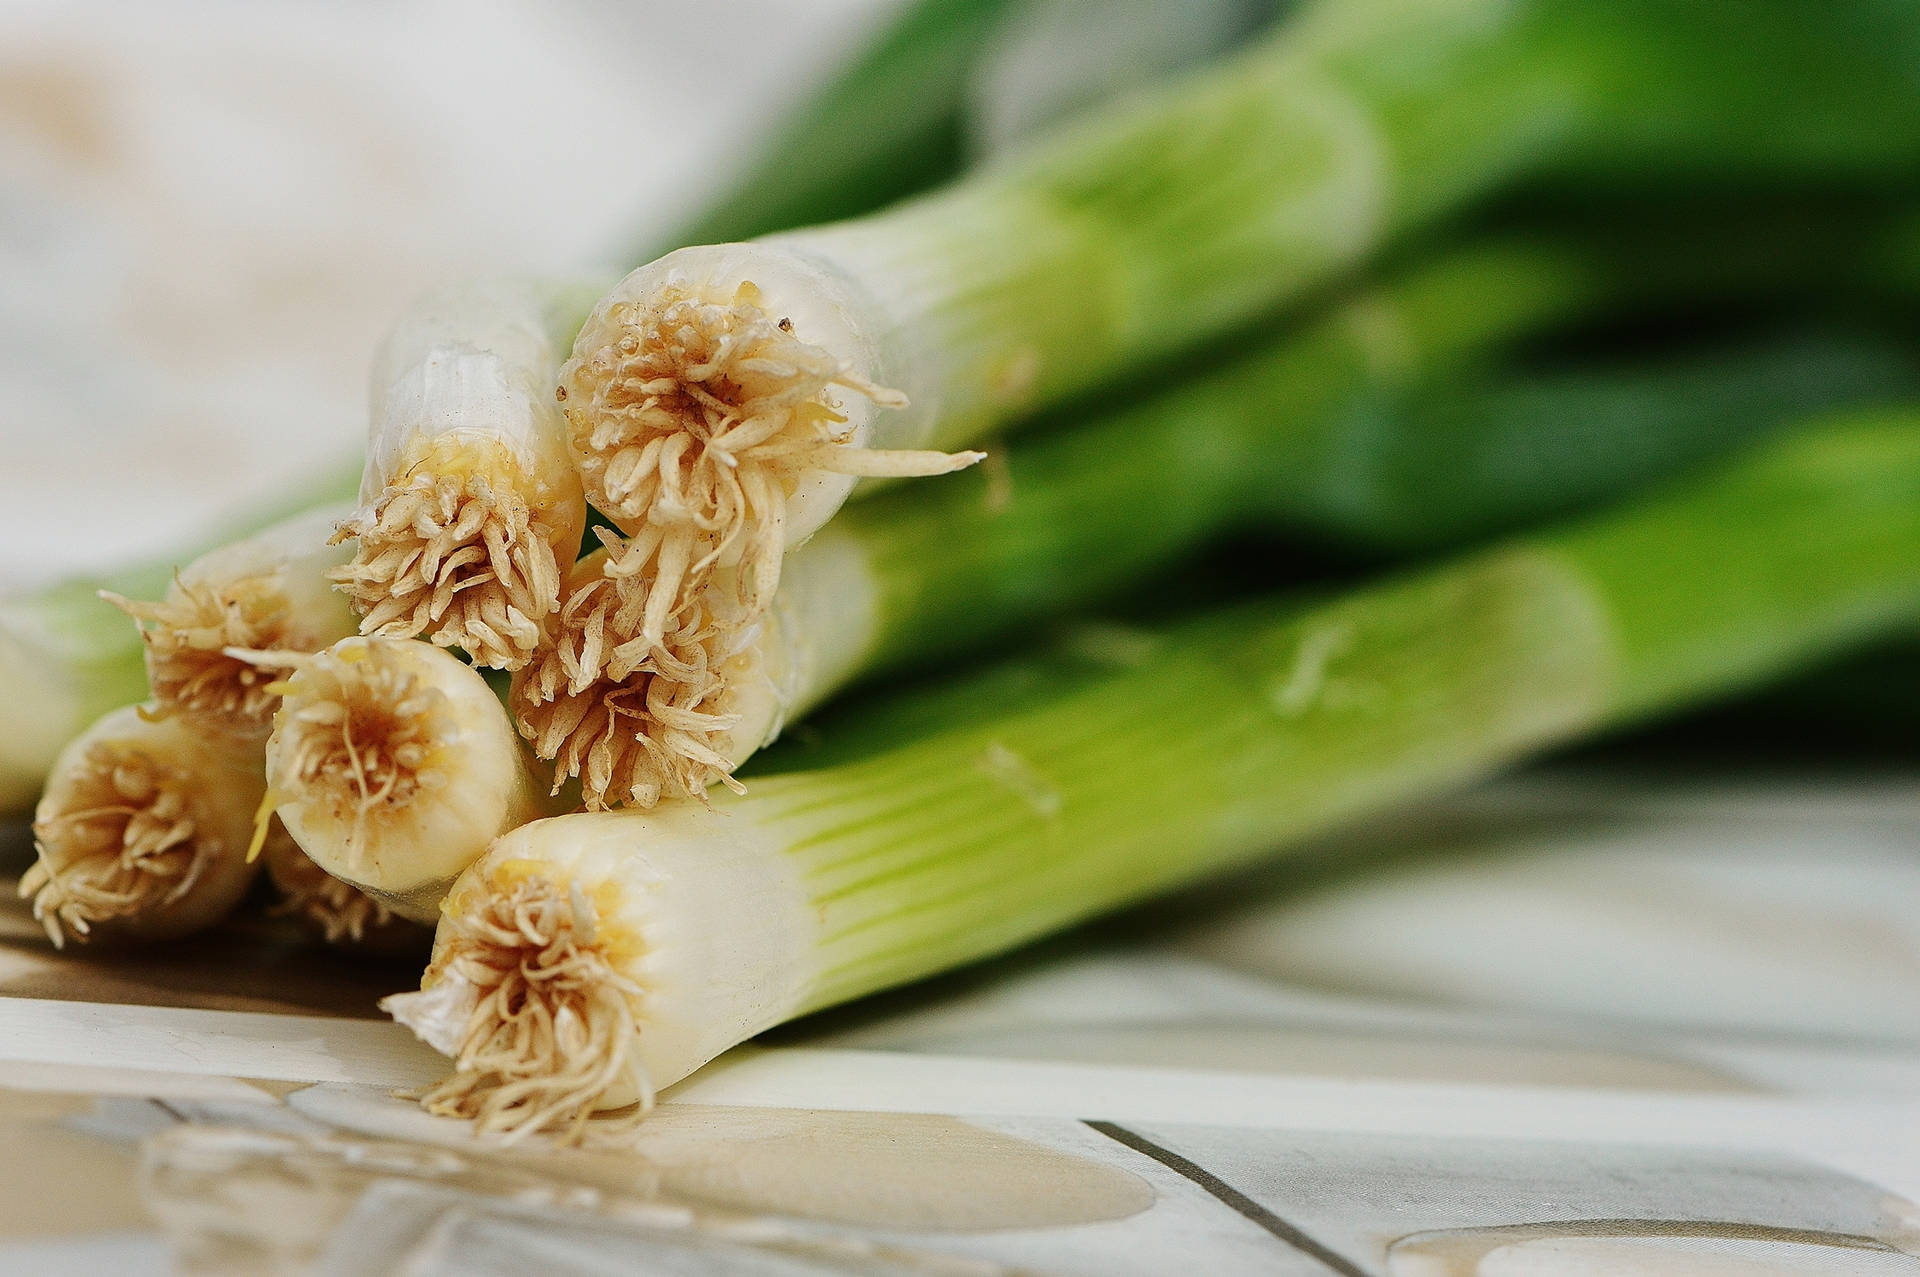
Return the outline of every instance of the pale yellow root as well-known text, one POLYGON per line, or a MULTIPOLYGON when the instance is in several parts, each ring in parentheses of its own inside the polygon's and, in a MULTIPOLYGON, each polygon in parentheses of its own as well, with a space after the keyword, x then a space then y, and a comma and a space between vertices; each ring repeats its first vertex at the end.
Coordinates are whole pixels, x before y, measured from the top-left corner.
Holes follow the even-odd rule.
POLYGON ((289 706, 280 716, 273 782, 277 804, 329 802, 345 806, 342 823, 350 823, 349 850, 362 856, 368 849, 367 823, 381 807, 405 805, 423 792, 441 789, 453 779, 433 764, 448 745, 435 732, 449 729, 448 716, 435 711, 446 695, 403 668, 370 657, 351 660, 323 653, 307 657, 266 654, 260 659, 296 663, 304 682, 298 707, 289 706))
POLYGON ((67 805, 55 814, 43 811, 32 827, 40 859, 19 881, 19 895, 32 898, 33 913, 57 948, 70 936, 84 941, 96 926, 147 916, 188 896, 208 869, 212 856, 238 851, 200 838, 189 797, 198 780, 188 769, 174 765, 145 749, 103 740, 86 749, 82 771, 73 778, 67 805))
POLYGON ((293 917, 317 931, 327 944, 359 946, 386 929, 403 924, 386 905, 353 886, 331 876, 303 852, 275 817, 267 832, 261 855, 272 884, 281 897, 271 911, 276 915, 293 917))
POLYGON ((278 697, 269 689, 275 674, 229 654, 229 648, 278 648, 298 645, 305 637, 294 634, 287 600, 274 574, 234 578, 219 585, 176 579, 166 599, 156 602, 134 601, 106 591, 100 596, 141 624, 151 689, 158 714, 180 713, 201 724, 238 735, 264 735, 270 728, 278 697))
POLYGON ((429 1112, 471 1120, 479 1131, 512 1141, 545 1131, 571 1143, 583 1140, 594 1112, 637 1095, 629 1113, 597 1123, 596 1134, 619 1135, 631 1129, 653 1106, 652 1090, 633 1056, 640 986, 621 974, 599 942, 594 905, 578 890, 564 888, 542 875, 529 873, 504 884, 489 882, 465 908, 450 909, 441 922, 436 956, 421 992, 390 999, 386 1005, 404 1020, 403 1002, 455 989, 470 1004, 453 1058, 455 1073, 421 1098, 429 1112))
POLYGON ((589 498, 631 537, 616 577, 638 620, 633 632, 651 646, 662 641, 674 612, 705 591, 717 571, 735 567, 743 604, 750 616, 764 609, 778 582, 788 499, 808 472, 905 476, 943 473, 978 461, 978 454, 870 450, 856 446, 834 391, 856 393, 883 407, 904 407, 905 396, 875 385, 762 309, 759 292, 747 284, 725 301, 702 298, 683 286, 670 284, 646 302, 619 302, 588 326, 557 387, 589 498))
POLYGON ((614 584, 604 576, 605 556, 594 556, 578 565, 548 641, 534 662, 515 675, 512 700, 519 729, 539 757, 555 764, 555 793, 567 780, 578 778, 589 811, 616 806, 651 807, 663 798, 700 797, 717 782, 738 789, 727 753, 739 715, 733 710, 735 679, 755 631, 716 613, 710 597, 698 599, 673 616, 663 640, 647 649, 630 643, 624 656, 613 651, 620 602, 614 584))
POLYGON ((463 647, 480 665, 516 670, 530 658, 539 641, 544 621, 557 605, 562 567, 554 546, 562 545, 569 558, 578 542, 577 510, 551 516, 547 501, 503 445, 456 440, 445 442, 408 468, 368 506, 340 524, 333 543, 357 538, 354 560, 331 574, 362 618, 361 633, 394 638, 426 637, 438 645, 463 647))

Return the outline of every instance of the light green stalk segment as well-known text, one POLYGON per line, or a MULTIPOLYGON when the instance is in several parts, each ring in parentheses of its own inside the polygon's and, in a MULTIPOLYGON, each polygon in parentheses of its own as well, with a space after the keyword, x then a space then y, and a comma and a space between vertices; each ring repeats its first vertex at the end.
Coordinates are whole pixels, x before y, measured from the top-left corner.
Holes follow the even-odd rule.
POLYGON ((1604 524, 1561 538, 1560 548, 1610 601, 1619 642, 1614 718, 1636 718, 1763 681, 1805 660, 1807 653, 1840 650, 1862 635, 1897 631, 1913 624, 1914 531, 1920 528, 1920 493, 1912 470, 1920 459, 1920 417, 1902 414, 1872 426, 1787 439, 1720 483, 1703 488, 1691 501, 1661 503, 1633 521, 1604 524), (1727 543, 1730 528, 1767 553, 1740 553, 1727 543), (1701 615, 1714 617, 1713 627, 1700 625, 1701 615))
POLYGON ((1559 534, 1535 537, 1435 572, 1293 615, 1251 614, 1171 640, 1138 665, 1029 713, 918 741, 843 767, 767 779, 718 809, 765 830, 797 867, 820 917, 819 974, 803 1005, 810 1009, 968 961, 1386 804, 1472 777, 1553 742, 1730 692, 1920 616, 1920 415, 1843 425, 1788 440, 1714 478, 1646 506, 1559 534))
POLYGON ((638 256, 653 256, 664 247, 750 238, 770 231, 857 216, 952 179, 972 156, 1001 151, 1058 116, 1140 88, 1166 72, 1206 60, 1273 19, 1280 5, 1271 0, 1199 0, 1174 6, 1134 0, 1128 10, 1089 0, 912 0, 837 76, 767 138, 737 181, 693 222, 638 256), (1073 62, 1062 75, 1063 49, 1073 62))
MULTIPOLYGON (((1037 618, 1110 596, 1228 531, 1262 530, 1351 553, 1424 553, 1606 503, 1706 462, 1827 407, 1898 400, 1920 388, 1920 363, 1890 340, 1802 333, 1687 357, 1551 374, 1502 375, 1436 388, 1431 377, 1511 343, 1577 294, 1506 288, 1497 257, 1468 255, 1369 295, 1275 347, 1108 418, 1010 446, 1002 476, 964 476, 925 491, 893 493, 851 509, 821 543, 858 539, 878 588, 873 643, 863 656, 862 672, 926 662, 1037 618), (1488 305, 1465 307, 1486 325, 1448 324, 1448 310, 1428 304, 1474 281, 1481 266, 1488 305)), ((814 550, 802 548, 792 570, 805 582, 814 550)))
MULTIPOLYGON (((98 598, 98 587, 90 582, 68 582, 0 603, 0 779, 0 810, 19 811, 32 804, 59 750, 83 728, 112 709, 141 699, 145 693, 144 646, 134 622, 98 598)), ((128 573, 114 580, 161 594, 168 584, 165 573, 128 573)))

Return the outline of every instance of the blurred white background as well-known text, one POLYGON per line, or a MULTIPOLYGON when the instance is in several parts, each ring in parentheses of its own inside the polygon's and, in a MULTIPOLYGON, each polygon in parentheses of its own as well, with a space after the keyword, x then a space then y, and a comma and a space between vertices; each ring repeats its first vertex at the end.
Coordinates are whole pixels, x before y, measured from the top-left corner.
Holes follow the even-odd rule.
POLYGON ((851 52, 894 0, 395 0, 187 0, 175 3, 0 0, 0 589, 160 550, 340 465, 356 451, 365 420, 365 374, 371 346, 411 297, 445 279, 485 271, 559 272, 613 263, 690 212, 745 161, 764 126, 851 52))

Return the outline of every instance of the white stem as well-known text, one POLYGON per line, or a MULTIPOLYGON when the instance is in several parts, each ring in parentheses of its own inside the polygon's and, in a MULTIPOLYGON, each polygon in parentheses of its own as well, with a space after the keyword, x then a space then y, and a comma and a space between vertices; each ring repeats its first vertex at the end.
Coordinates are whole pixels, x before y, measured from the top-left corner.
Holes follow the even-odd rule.
POLYGON ((571 333, 565 298, 578 287, 502 278, 466 280, 425 297, 415 304, 377 348, 370 376, 370 432, 360 500, 371 503, 418 460, 423 444, 450 434, 481 437, 504 444, 530 474, 563 488, 566 452, 561 417, 554 401, 553 380, 571 333))
POLYGON ((786 722, 809 711, 849 684, 863 668, 879 630, 879 585, 859 538, 828 529, 789 557, 769 615, 733 688, 731 710, 739 717, 725 752, 735 768, 776 739, 786 722))

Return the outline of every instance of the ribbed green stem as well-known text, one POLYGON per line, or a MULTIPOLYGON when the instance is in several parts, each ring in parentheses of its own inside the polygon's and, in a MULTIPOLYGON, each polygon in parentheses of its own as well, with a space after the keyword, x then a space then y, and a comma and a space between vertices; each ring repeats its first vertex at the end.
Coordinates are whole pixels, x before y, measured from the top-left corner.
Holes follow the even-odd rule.
MULTIPOLYGON (((845 510, 839 528, 859 539, 881 585, 879 640, 866 658, 869 670, 929 660, 1046 615, 1108 597, 1228 530, 1258 527, 1355 550, 1426 551, 1616 499, 1824 407, 1902 397, 1920 381, 1920 366, 1897 345, 1868 338, 1796 337, 1660 364, 1473 383, 1440 392, 1430 382, 1568 318, 1659 295, 1662 281, 1637 259, 1524 240, 1473 245, 1368 293, 1325 318, 1219 369, 1077 426, 1013 441, 996 466, 881 496, 845 510)), ((1696 263, 1684 286, 1707 289, 1706 272, 1696 263)))
POLYGON ((915 398, 937 445, 957 445, 1025 412, 1101 382, 1139 372, 1321 284, 1400 234, 1462 209, 1522 177, 1586 163, 1610 173, 1628 159, 1649 173, 1824 174, 1909 165, 1920 152, 1920 112, 1901 60, 1920 43, 1920 20, 1869 0, 1852 0, 1838 20, 1814 18, 1798 0, 1757 0, 1731 8, 1708 0, 1640 0, 1632 21, 1582 0, 1325 0, 1260 48, 1218 69, 1055 133, 1044 144, 938 194, 861 221, 799 233, 779 241, 832 267, 872 295, 871 327, 888 353, 874 374, 915 398), (1835 94, 1845 109, 1806 108, 1835 94))
POLYGON ((1892 416, 1884 424, 1789 438, 1717 484, 1706 486, 1689 500, 1660 503, 1634 519, 1602 523, 1560 539, 1560 547, 1609 600, 1617 636, 1618 686, 1614 700, 1615 719, 1635 718, 1763 681, 1815 653, 1843 648, 1848 640, 1913 624, 1914 535, 1920 535, 1920 417, 1892 416), (1765 553, 1741 552, 1742 539, 1765 553))
POLYGON ((1898 624, 1920 622, 1920 415, 1894 415, 1798 434, 1656 501, 1567 530, 1538 535, 1427 573, 1307 609, 1252 609, 1175 634, 1137 663, 1033 709, 919 738, 853 763, 764 779, 746 797, 717 804, 771 835, 799 865, 824 928, 813 1008, 966 962, 1228 864, 1270 852, 1358 813, 1463 781, 1578 734, 1731 691, 1898 624))

